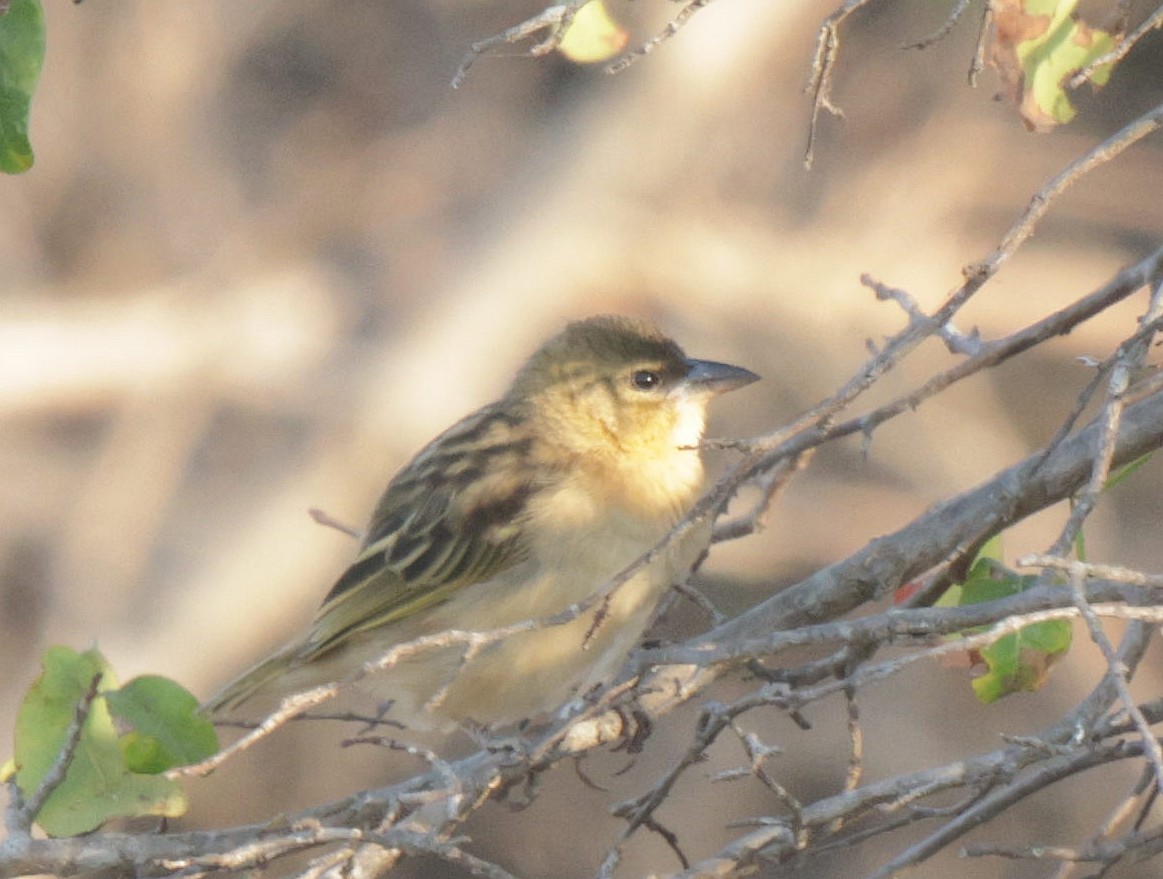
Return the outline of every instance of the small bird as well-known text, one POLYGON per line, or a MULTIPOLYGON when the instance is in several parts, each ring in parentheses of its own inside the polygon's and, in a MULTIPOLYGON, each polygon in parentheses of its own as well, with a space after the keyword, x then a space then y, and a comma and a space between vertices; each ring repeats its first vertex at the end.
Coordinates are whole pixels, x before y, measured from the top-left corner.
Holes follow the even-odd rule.
MULTIPOLYGON (((699 448, 709 400, 759 378, 741 367, 688 358, 677 344, 646 321, 600 315, 572 323, 530 356, 503 397, 454 424, 430 443, 393 478, 374 511, 356 559, 332 587, 305 634, 226 685, 202 707, 207 714, 238 706, 255 695, 282 696, 325 683, 348 681, 395 645, 449 630, 486 631, 556 614, 592 596, 657 544, 698 500, 704 474, 699 448)), ((451 730, 463 722, 489 727, 531 718, 556 709, 612 677, 641 637, 661 596, 683 577, 710 544, 710 522, 689 531, 594 606, 565 624, 539 626, 491 643, 466 660, 464 642, 426 648, 360 681, 378 697, 390 700, 390 716, 415 729, 451 730)))

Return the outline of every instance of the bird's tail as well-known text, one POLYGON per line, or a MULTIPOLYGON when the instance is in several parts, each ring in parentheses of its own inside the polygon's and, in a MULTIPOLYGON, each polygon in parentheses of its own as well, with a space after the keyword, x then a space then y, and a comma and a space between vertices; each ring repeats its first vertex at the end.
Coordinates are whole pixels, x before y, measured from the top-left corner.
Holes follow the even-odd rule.
POLYGON ((199 707, 199 712, 209 717, 222 711, 234 709, 261 693, 281 696, 294 691, 289 672, 301 664, 302 646, 297 643, 292 643, 246 670, 222 687, 199 707))

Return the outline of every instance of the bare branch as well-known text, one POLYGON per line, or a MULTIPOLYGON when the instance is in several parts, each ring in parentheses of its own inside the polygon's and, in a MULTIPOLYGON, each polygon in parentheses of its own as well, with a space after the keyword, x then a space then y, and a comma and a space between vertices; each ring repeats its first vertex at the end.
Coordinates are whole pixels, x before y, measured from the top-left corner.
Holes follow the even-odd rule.
POLYGON ((937 30, 916 42, 905 44, 900 48, 922 50, 928 48, 943 39, 954 27, 970 4, 971 0, 957 0, 946 19, 937 30))
POLYGON ((1120 39, 1111 51, 1095 59, 1073 74, 1066 82, 1068 88, 1077 89, 1086 82, 1092 80, 1097 70, 1105 66, 1119 63, 1144 36, 1151 31, 1163 27, 1163 6, 1160 6, 1129 34, 1120 39))
POLYGON ((333 517, 325 511, 317 508, 309 508, 308 513, 314 522, 325 527, 331 528, 358 540, 362 540, 364 536, 362 531, 333 517))
POLYGON ((566 0, 566 2, 546 7, 539 13, 495 35, 473 43, 455 73, 451 83, 452 88, 457 89, 462 85, 472 65, 483 53, 501 45, 513 44, 540 34, 546 34, 528 52, 535 57, 547 54, 558 46, 578 12, 590 0, 566 0))
POLYGON ((75 705, 72 719, 65 731, 61 746, 52 764, 37 787, 30 796, 24 798, 16 781, 12 781, 10 788, 12 798, 6 820, 9 831, 13 833, 28 834, 39 813, 52 793, 63 783, 76 754, 94 701, 97 696, 103 675, 99 673, 93 677, 84 693, 75 705))
POLYGON ((1064 572, 1073 577, 1092 580, 1109 580, 1136 586, 1152 588, 1163 588, 1163 575, 1149 575, 1120 566, 1087 563, 1072 559, 1040 554, 1031 554, 1018 559, 1016 563, 1019 567, 1035 567, 1048 568, 1064 572))
POLYGON ((831 80, 839 48, 839 27, 851 14, 872 0, 845 0, 842 6, 825 19, 819 30, 809 80, 805 90, 812 95, 812 108, 807 141, 803 160, 805 168, 810 170, 813 163, 820 114, 823 109, 838 117, 843 117, 843 112, 831 101, 831 80))
POLYGON ((1033 233, 1034 229, 1056 198, 1085 175, 1111 161, 1129 147, 1163 126, 1163 104, 1139 117, 1070 164, 1055 176, 1034 195, 1025 211, 1004 235, 998 247, 983 262, 966 267, 965 272, 967 278, 993 274, 1002 263, 1033 233))
POLYGON ((665 27, 661 32, 606 67, 606 73, 615 74, 627 68, 640 59, 654 51, 660 44, 674 36, 699 10, 709 5, 714 0, 689 0, 678 13, 665 27))
POLYGON ((970 88, 975 88, 981 71, 985 68, 987 48, 995 14, 994 0, 986 0, 976 42, 974 55, 967 73, 967 81, 970 88))

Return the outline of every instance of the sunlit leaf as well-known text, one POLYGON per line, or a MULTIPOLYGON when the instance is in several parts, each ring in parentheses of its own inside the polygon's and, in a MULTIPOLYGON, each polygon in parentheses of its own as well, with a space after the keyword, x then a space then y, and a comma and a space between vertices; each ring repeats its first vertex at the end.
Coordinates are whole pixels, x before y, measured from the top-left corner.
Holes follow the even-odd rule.
POLYGON ((558 50, 571 60, 580 63, 595 63, 607 60, 623 50, 628 42, 628 33, 616 23, 610 15, 602 0, 592 0, 577 12, 571 24, 558 45, 558 50))

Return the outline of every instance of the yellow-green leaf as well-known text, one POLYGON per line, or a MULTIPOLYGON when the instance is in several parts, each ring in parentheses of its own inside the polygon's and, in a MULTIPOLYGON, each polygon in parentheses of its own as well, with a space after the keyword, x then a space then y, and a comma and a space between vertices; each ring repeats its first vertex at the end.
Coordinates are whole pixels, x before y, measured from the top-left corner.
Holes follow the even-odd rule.
POLYGON ((1037 690, 1042 686, 1053 664, 1069 648, 1072 638, 1072 628, 1068 620, 1049 620, 1025 626, 1015 633, 1004 636, 980 652, 987 667, 986 673, 975 678, 971 683, 979 700, 986 704, 1016 692, 1037 690))
POLYGON ((17 782, 25 798, 33 796, 52 769, 65 743, 77 709, 96 678, 98 695, 90 704, 79 741, 63 781, 52 791, 35 820, 51 836, 70 836, 94 830, 111 817, 150 815, 177 816, 187 808, 180 785, 162 777, 131 772, 125 765, 113 720, 102 694, 117 685, 110 668, 96 649, 78 653, 66 647, 52 647, 44 653, 42 674, 28 691, 18 711, 14 741, 14 759, 17 782))
MULTIPOLYGON (((1000 76, 1006 95, 1017 105, 1025 123, 1033 130, 1043 132, 1073 119, 1076 112, 1065 86, 1066 80, 1075 72, 1110 51, 1114 45, 1113 34, 1091 27, 1073 14, 1077 0, 995 0, 994 24, 990 49, 990 59, 1000 76)), ((1109 78, 1112 65, 1104 65, 1097 70, 1091 80, 1096 85, 1103 85, 1109 78)))
MULTIPOLYGON (((981 702, 988 704, 1012 693, 1040 689, 1055 661, 1070 648, 1073 628, 1068 620, 1050 620, 1024 626, 1015 633, 1006 635, 975 654, 971 660, 974 664, 984 663, 987 671, 971 681, 974 691, 981 702)), ((1038 579, 1033 576, 1022 576, 1004 567, 993 555, 1000 553, 1000 545, 991 543, 978 556, 964 582, 948 590, 939 603, 945 606, 963 606, 1001 599, 1018 594, 1032 587, 1038 579)), ((981 631, 986 627, 979 627, 974 631, 981 631)))
POLYGON ((628 40, 628 33, 614 21, 602 0, 593 0, 579 9, 557 47, 559 51, 571 60, 580 63, 595 63, 607 60, 623 50, 628 40))

